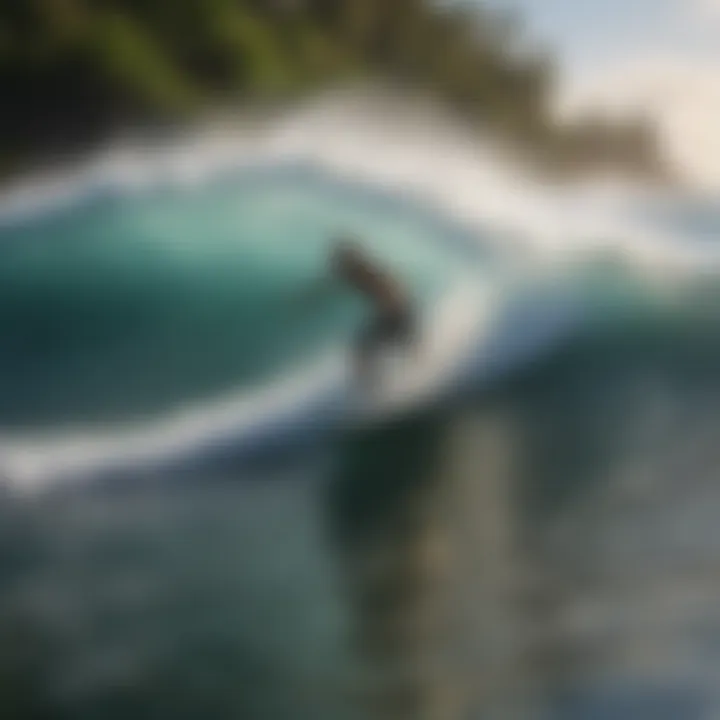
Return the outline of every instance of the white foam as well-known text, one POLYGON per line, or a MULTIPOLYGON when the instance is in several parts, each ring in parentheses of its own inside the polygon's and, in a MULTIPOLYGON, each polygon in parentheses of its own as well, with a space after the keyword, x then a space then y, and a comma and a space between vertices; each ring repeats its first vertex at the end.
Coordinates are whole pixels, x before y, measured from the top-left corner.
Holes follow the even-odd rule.
POLYGON ((211 405, 184 408, 157 421, 103 430, 83 430, 68 434, 56 431, 37 435, 27 434, 17 437, 7 435, 0 440, 0 462, 3 476, 15 486, 25 491, 36 491, 58 479, 79 478, 116 469, 138 467, 150 463, 168 461, 179 456, 191 456, 209 445, 221 443, 226 435, 235 439, 238 444, 249 434, 261 433, 268 422, 278 424, 299 408, 307 407, 341 385, 343 362, 340 354, 332 354, 319 363, 250 393, 237 393, 211 405))
POLYGON ((34 493, 62 481, 79 481, 117 470, 160 467, 231 448, 234 453, 259 449, 267 441, 288 440, 313 422, 328 431, 341 426, 356 427, 433 402, 453 388, 462 388, 469 382, 478 388, 537 357, 574 329, 578 317, 567 313, 568 302, 559 304, 540 287, 524 299, 524 320, 515 313, 510 327, 505 314, 508 301, 517 300, 517 295, 503 280, 492 286, 462 285, 448 292, 426 317, 421 360, 407 378, 391 376, 380 397, 361 403, 352 391, 350 368, 344 348, 330 351, 310 365, 255 390, 235 393, 213 403, 183 409, 156 421, 109 430, 82 430, 69 435, 56 431, 41 435, 3 436, 0 440, 0 474, 19 491, 34 493))
MULTIPOLYGON (((545 272, 608 250, 628 265, 655 272, 666 281, 681 272, 714 271, 720 267, 720 253, 692 247, 629 222, 623 215, 617 186, 582 186, 571 193, 544 189, 502 164, 490 147, 436 111, 408 112, 382 98, 335 95, 242 134, 232 129, 197 134, 161 147, 117 146, 83 166, 19 184, 0 199, 0 223, 16 222, 107 192, 136 192, 159 183, 196 184, 225 169, 302 162, 350 179, 359 178, 427 202, 469 226, 523 238, 518 244, 506 248, 519 272, 545 272)), ((77 477, 117 467, 169 461, 227 441, 236 446, 303 420, 303 414, 321 403, 341 401, 346 367, 341 351, 315 365, 250 393, 241 393, 208 406, 185 409, 146 426, 62 434, 0 438, 0 472, 18 488, 41 488, 61 478, 77 477)), ((521 328, 496 325, 502 300, 488 298, 452 304, 468 343, 444 343, 443 338, 454 326, 439 308, 434 327, 443 322, 447 330, 435 334, 438 353, 428 365, 432 371, 404 395, 413 398, 433 392, 452 377, 480 344, 487 348, 483 378, 488 381, 514 363, 526 362, 549 345, 563 323, 542 300, 535 299, 534 311, 550 320, 521 328)))
POLYGON ((349 366, 342 348, 330 352, 307 367, 252 391, 238 392, 215 403, 185 408, 158 421, 103 431, 89 430, 68 434, 57 432, 36 436, 25 434, 21 437, 0 437, 0 467, 5 478, 24 491, 36 491, 60 479, 79 479, 108 471, 165 463, 207 452, 230 443, 235 452, 252 449, 279 434, 295 432, 319 410, 325 413, 323 421, 328 428, 334 423, 366 423, 416 402, 427 401, 438 394, 454 375, 462 359, 479 339, 479 331, 489 326, 481 321, 493 311, 491 291, 479 294, 477 287, 464 287, 451 292, 430 314, 427 324, 430 331, 422 377, 411 387, 395 383, 385 389, 383 400, 361 409, 350 392, 349 366))
POLYGON ((613 252, 628 262, 660 273, 720 269, 720 251, 686 242, 630 219, 624 211, 633 191, 629 185, 605 180, 563 189, 547 187, 532 181, 501 158, 499 151, 428 103, 415 104, 389 98, 386 94, 335 93, 253 127, 225 125, 202 130, 162 145, 118 144, 83 165, 26 180, 0 196, 0 223, 14 222, 86 199, 100 192, 135 192, 156 184, 191 184, 201 182, 214 174, 235 168, 304 163, 350 179, 361 179, 431 204, 466 225, 522 236, 522 252, 535 251, 536 259, 581 261, 599 252, 613 252))

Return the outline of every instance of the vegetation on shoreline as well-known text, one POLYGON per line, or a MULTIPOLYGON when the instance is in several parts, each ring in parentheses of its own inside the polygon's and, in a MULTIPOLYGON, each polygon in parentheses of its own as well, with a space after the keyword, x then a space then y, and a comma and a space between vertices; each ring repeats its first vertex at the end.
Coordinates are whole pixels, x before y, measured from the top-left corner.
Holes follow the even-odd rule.
POLYGON ((429 0, 7 0, 0 5, 0 79, 4 106, 0 118, 0 172, 53 151, 99 141, 116 129, 142 122, 184 122, 205 109, 232 103, 301 96, 339 82, 382 79, 428 90, 475 124, 520 148, 546 168, 564 173, 611 167, 652 179, 664 175, 662 159, 651 126, 643 122, 610 123, 596 118, 562 125, 553 116, 549 103, 557 80, 552 60, 547 54, 517 50, 524 39, 512 16, 486 10, 442 9, 429 0))

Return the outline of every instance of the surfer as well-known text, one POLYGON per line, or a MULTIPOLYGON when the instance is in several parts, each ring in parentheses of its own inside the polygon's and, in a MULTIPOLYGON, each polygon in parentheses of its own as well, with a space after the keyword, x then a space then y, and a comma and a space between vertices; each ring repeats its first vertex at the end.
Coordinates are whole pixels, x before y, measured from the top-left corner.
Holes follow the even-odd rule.
POLYGON ((347 236, 342 236, 334 240, 330 255, 330 282, 324 285, 341 283, 357 292, 370 302, 374 314, 358 334, 355 350, 355 360, 358 373, 363 380, 367 378, 375 354, 381 349, 389 345, 409 346, 414 339, 415 333, 414 313, 409 293, 399 280, 362 250, 358 242, 347 236))

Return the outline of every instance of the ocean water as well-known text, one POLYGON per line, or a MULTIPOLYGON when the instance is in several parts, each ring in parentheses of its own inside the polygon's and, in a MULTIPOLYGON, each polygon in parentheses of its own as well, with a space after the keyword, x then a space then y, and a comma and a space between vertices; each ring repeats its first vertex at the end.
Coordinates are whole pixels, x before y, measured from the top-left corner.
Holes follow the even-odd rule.
POLYGON ((0 206, 0 715, 10 718, 524 718, 713 718, 720 710, 720 583, 717 578, 720 445, 720 289, 713 235, 720 233, 720 202, 584 188, 572 195, 494 179, 487 158, 462 155, 457 138, 429 145, 404 131, 404 146, 384 124, 328 121, 322 136, 314 115, 282 125, 248 161, 247 150, 174 149, 153 158, 126 156, 50 184, 33 181, 0 206), (360 423, 339 368, 368 311, 350 294, 305 305, 303 290, 325 271, 328 237, 346 229, 359 234, 381 260, 408 281, 424 318, 444 302, 449 310, 429 324, 463 318, 463 333, 436 328, 433 342, 448 346, 430 375, 448 379, 430 401, 360 423))

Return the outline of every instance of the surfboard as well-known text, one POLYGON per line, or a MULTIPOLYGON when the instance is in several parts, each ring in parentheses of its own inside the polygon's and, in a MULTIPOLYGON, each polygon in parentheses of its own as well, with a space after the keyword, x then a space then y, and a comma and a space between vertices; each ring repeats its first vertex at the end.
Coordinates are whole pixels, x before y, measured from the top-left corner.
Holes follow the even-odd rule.
POLYGON ((354 420, 363 424, 381 418, 387 418, 431 402, 446 391, 451 384, 460 380, 462 365, 470 362, 473 348, 482 342, 483 329, 488 327, 493 303, 489 302, 487 288, 466 286, 450 293, 421 314, 417 339, 411 346, 401 347, 388 346, 379 350, 373 365, 372 382, 364 383, 351 375, 354 420))

